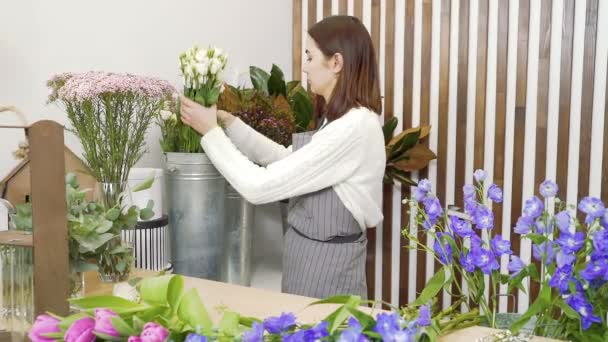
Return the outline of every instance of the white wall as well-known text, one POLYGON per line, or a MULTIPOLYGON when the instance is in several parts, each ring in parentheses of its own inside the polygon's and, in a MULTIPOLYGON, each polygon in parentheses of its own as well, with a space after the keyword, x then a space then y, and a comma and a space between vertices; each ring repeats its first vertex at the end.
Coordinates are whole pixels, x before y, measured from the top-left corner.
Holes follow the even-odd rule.
MULTIPOLYGON (((272 63, 279 65, 286 75, 291 75, 291 26, 292 2, 283 0, 248 1, 242 0, 203 1, 187 0, 176 1, 144 0, 117 1, 22 0, 4 2, 0 22, 0 104, 12 104, 23 110, 30 122, 49 118, 66 124, 66 116, 58 107, 44 104, 48 93, 45 82, 52 74, 69 71, 78 72, 92 70, 127 72, 165 78, 176 86, 180 85, 177 69, 179 53, 196 43, 203 47, 210 44, 222 47, 229 55, 229 81, 234 84, 248 80, 247 70, 251 64, 269 69, 272 63)), ((257 210, 256 257, 274 261, 280 250, 280 220, 277 205, 265 205, 257 210)), ((24 134, 19 131, 0 130, 0 179, 16 164, 11 154, 24 134)), ((161 167, 161 152, 158 144, 159 132, 154 126, 147 139, 149 152, 137 165, 143 167, 161 167)), ((66 144, 80 154, 81 148, 74 136, 66 136, 66 144)), ((12 116, 2 113, 0 117, 0 124, 15 124, 19 122, 12 116)))

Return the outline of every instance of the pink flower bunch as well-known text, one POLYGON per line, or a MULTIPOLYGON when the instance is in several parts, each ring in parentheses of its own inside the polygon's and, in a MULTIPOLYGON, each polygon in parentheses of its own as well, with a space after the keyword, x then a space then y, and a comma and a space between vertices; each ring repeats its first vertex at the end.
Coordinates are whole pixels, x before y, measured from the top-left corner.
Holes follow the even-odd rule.
POLYGON ((58 99, 63 101, 80 103, 84 101, 93 100, 103 95, 110 94, 118 94, 131 95, 154 99, 169 99, 177 91, 167 81, 151 77, 141 76, 129 74, 92 71, 83 73, 64 73, 53 76, 47 83, 51 91, 49 98, 49 103, 58 99))

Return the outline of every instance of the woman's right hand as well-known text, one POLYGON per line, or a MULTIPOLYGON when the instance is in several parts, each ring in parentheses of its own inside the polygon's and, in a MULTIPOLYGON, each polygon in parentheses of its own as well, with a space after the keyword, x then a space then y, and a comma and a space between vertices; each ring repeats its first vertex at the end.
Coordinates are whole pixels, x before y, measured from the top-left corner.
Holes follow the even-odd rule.
POLYGON ((222 123, 225 128, 229 127, 231 125, 235 118, 235 116, 228 112, 223 110, 218 110, 217 112, 218 118, 222 123))

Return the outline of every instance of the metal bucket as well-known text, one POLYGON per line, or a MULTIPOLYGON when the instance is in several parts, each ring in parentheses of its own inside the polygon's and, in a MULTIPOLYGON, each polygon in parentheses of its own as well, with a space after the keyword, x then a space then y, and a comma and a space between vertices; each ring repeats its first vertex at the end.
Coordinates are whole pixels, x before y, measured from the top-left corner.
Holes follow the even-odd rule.
POLYGON ((227 183, 226 188, 226 197, 225 208, 226 212, 225 241, 225 280, 230 283, 246 286, 250 286, 251 280, 252 244, 252 232, 254 217, 254 205, 245 200, 234 188, 227 183))
POLYGON ((226 182, 204 153, 166 153, 166 164, 165 173, 167 206, 169 219, 170 251, 171 261, 175 273, 195 277, 217 280, 223 280, 222 273, 224 258, 224 238, 225 196, 226 182))

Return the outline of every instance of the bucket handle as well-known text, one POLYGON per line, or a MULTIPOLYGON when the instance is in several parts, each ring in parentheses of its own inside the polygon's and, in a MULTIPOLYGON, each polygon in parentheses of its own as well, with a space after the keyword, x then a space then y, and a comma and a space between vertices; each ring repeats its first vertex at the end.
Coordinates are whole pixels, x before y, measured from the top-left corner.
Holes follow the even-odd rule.
POLYGON ((166 170, 170 173, 175 173, 179 171, 179 169, 175 167, 171 167, 166 170))

